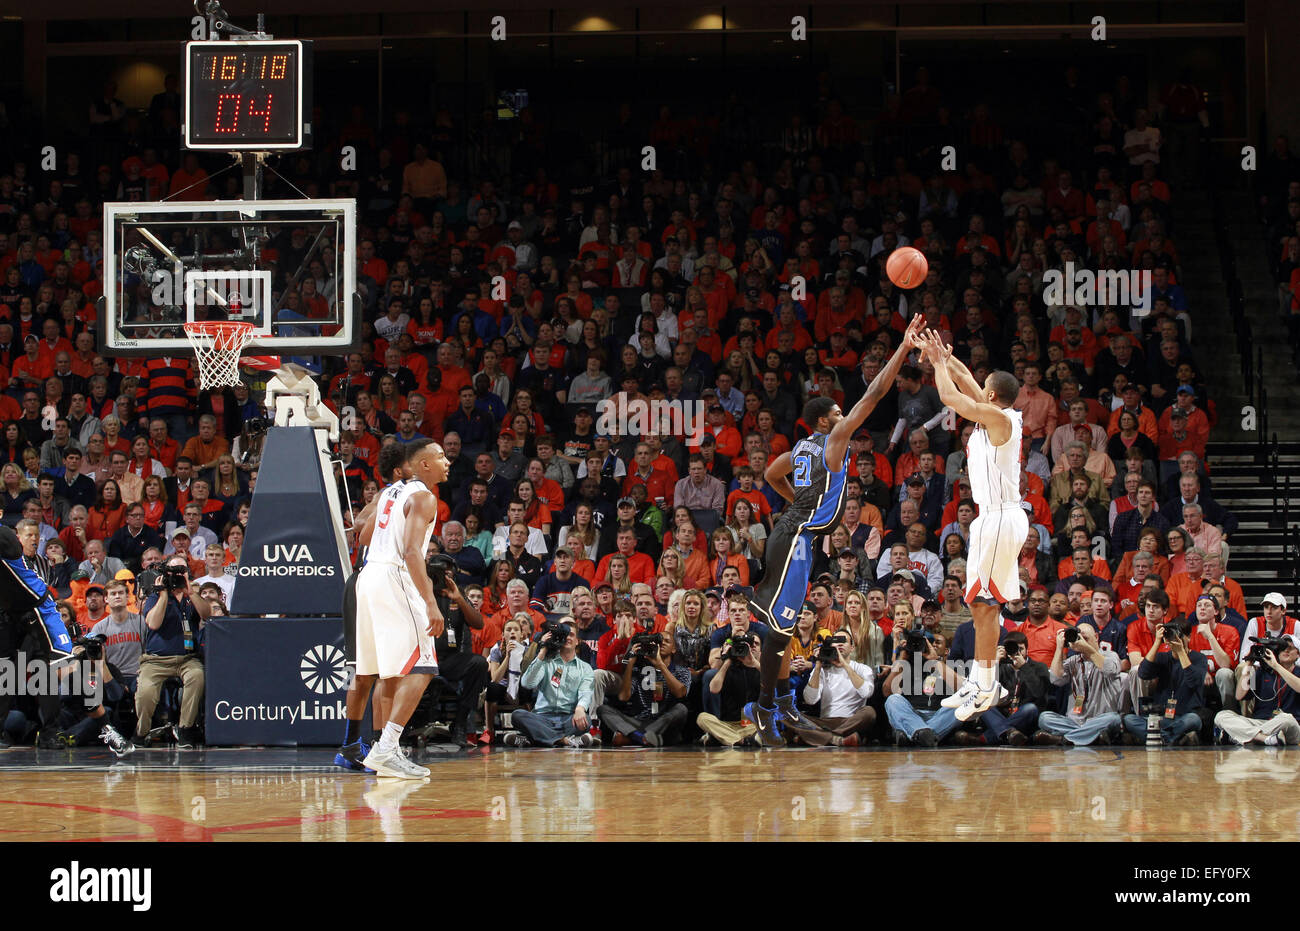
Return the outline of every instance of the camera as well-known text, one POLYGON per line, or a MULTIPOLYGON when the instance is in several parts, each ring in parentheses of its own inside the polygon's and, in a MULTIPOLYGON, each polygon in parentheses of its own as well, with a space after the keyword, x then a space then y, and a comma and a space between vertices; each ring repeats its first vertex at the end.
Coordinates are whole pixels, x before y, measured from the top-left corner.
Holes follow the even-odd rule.
POLYGON ((108 637, 102 635, 85 636, 79 637, 73 641, 74 646, 80 646, 84 648, 86 657, 91 660, 101 660, 103 657, 103 647, 108 637))
POLYGON ((1064 632, 1064 645, 1068 647, 1080 639, 1080 631, 1076 628, 1067 628, 1064 632))
POLYGON ((659 633, 642 633, 632 637, 629 644, 629 651, 634 650, 638 651, 635 657, 638 662, 648 662, 650 658, 657 656, 663 641, 663 635, 659 633))
MULTIPOLYGON (((1019 654, 1020 650, 1020 644, 1014 640, 1003 644, 1002 645, 1007 658, 1009 659, 1019 654)), ((1077 640, 1077 631, 1075 631, 1076 637, 1077 640)))
POLYGON ((929 648, 929 642, 924 633, 918 630, 911 630, 906 633, 905 649, 912 657, 924 657, 929 648))
POLYGON ((842 638, 830 637, 822 640, 816 655, 816 660, 826 665, 833 665, 840 660, 840 655, 836 644, 844 642, 842 638))
POLYGON ((556 620, 546 620, 540 627, 541 635, 551 634, 551 641, 542 644, 543 647, 558 653, 567 641, 569 635, 572 631, 572 625, 556 620))
POLYGON ((753 641, 752 635, 746 634, 732 634, 727 641, 729 647, 721 656, 725 659, 742 660, 749 655, 753 641))
POLYGON ((445 594, 447 581, 446 576, 448 572, 456 572, 458 567, 453 558, 444 554, 434 554, 426 559, 426 570, 431 582, 432 588, 436 595, 445 594))
POLYGON ((1161 625, 1163 632, 1164 638, 1166 642, 1173 639, 1182 639, 1184 635, 1182 625, 1175 623, 1167 623, 1161 625))
POLYGON ((1275 659, 1280 657, 1281 653, 1292 646, 1291 639, 1283 637, 1251 637, 1252 645, 1247 654, 1247 660, 1258 665, 1265 665, 1264 651, 1271 651, 1274 655, 1275 659))
POLYGON ((160 572, 158 586, 171 591, 188 589, 187 570, 184 566, 168 564, 162 567, 160 572))
POLYGON ((248 418, 244 422, 244 429, 250 434, 265 433, 269 428, 270 422, 267 418, 261 417, 248 418))

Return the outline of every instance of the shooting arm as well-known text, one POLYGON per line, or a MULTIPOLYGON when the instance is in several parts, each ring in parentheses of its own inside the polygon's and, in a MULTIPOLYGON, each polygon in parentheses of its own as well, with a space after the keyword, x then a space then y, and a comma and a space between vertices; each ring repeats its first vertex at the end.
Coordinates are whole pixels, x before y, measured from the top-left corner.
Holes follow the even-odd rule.
POLYGON ((977 401, 982 401, 983 393, 978 383, 963 362, 954 355, 947 359, 947 370, 958 390, 977 401))
POLYGON ((936 387, 944 404, 951 408, 964 419, 982 424, 988 429, 989 440, 998 447, 1011 438, 1011 420, 1000 408, 983 401, 976 401, 958 389, 952 378, 946 365, 935 364, 936 387))

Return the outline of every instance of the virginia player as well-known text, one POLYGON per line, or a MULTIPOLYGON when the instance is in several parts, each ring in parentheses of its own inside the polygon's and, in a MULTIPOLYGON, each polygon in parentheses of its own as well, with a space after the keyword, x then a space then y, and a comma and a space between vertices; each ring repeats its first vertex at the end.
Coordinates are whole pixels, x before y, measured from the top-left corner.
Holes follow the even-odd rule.
POLYGON ((762 746, 780 746, 786 743, 780 732, 781 720, 797 730, 815 728, 797 710, 793 693, 789 689, 785 650, 807 592, 816 536, 827 533, 841 520, 849 454, 849 440, 891 388, 924 323, 919 313, 911 322, 898 349, 846 416, 832 399, 819 396, 806 402, 803 419, 815 431, 777 458, 766 470, 765 479, 789 504, 777 520, 765 549, 766 572, 751 601, 751 609, 772 631, 763 644, 760 665, 760 692, 758 701, 745 706, 744 715, 758 726, 757 739, 762 746), (784 690, 780 698, 775 695, 779 677, 784 690))

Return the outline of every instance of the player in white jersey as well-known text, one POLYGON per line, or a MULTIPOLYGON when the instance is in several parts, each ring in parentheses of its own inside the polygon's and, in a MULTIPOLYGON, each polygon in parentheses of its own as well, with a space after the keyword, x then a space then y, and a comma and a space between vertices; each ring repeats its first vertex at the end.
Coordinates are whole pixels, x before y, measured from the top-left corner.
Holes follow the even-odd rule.
MULTIPOLYGON (((387 499, 382 491, 356 515, 356 568, 349 577, 345 587, 343 609, 345 661, 349 672, 344 739, 334 759, 335 765, 348 771, 369 772, 361 763, 370 752, 371 742, 362 738, 362 721, 373 689, 374 695, 372 713, 375 733, 381 732, 391 706, 388 687, 375 675, 363 676, 356 675, 356 638, 357 604, 356 587, 365 564, 365 554, 375 528, 377 507, 387 499)), ((387 489, 405 482, 407 448, 400 443, 391 443, 378 451, 377 473, 390 483, 387 489)), ((390 685, 395 685, 398 680, 390 680, 390 685)))
POLYGON ((935 383, 942 402, 964 419, 978 424, 967 446, 967 465, 973 498, 980 512, 971 526, 967 560, 967 591, 965 600, 971 609, 975 633, 974 668, 956 692, 941 701, 942 706, 955 709, 957 719, 964 722, 994 707, 1005 693, 996 678, 999 617, 1003 603, 1020 596, 1018 554, 1028 534, 1028 518, 1020 505, 1019 478, 1021 470, 1022 426, 1021 414, 1012 408, 1020 389, 1017 379, 1005 370, 989 373, 982 388, 968 370, 935 333, 927 330, 920 341, 935 370, 935 383))
POLYGON ((402 731, 438 668, 433 639, 442 634, 444 624, 425 565, 425 554, 436 525, 438 503, 432 488, 447 478, 449 463, 441 447, 430 439, 408 444, 405 468, 408 480, 385 489, 375 513, 366 564, 357 583, 357 677, 376 676, 385 681, 392 705, 380 738, 361 764, 381 776, 418 779, 428 775, 428 770, 411 762, 401 752, 399 742, 402 731))

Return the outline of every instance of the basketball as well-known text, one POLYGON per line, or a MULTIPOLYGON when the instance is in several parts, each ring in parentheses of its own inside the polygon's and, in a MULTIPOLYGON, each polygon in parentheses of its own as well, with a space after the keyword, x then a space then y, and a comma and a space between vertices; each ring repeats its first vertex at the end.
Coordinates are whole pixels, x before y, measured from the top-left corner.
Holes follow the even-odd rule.
POLYGON ((928 270, 928 262, 923 253, 912 247, 899 247, 888 257, 886 264, 886 273, 893 284, 904 289, 911 289, 917 287, 923 282, 928 270))

